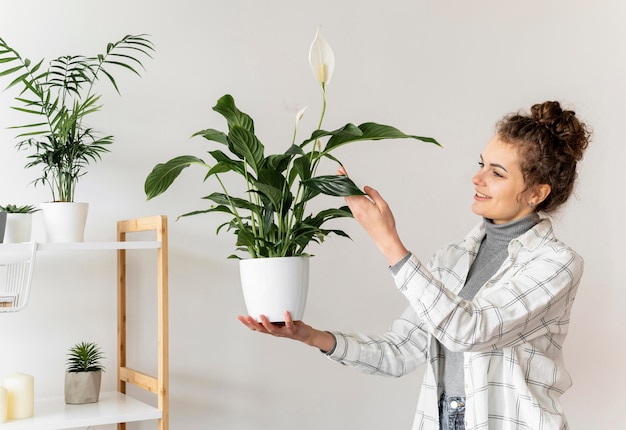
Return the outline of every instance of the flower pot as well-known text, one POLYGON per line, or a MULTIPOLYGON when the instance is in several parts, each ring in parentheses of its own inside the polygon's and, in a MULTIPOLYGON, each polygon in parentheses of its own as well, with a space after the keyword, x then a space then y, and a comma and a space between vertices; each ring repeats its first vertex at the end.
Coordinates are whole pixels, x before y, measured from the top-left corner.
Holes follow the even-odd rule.
POLYGON ((283 257, 248 259, 240 261, 240 275, 243 294, 248 314, 259 320, 260 315, 264 315, 272 322, 284 322, 284 312, 289 311, 294 321, 302 319, 307 299, 309 276, 309 257, 283 257))
POLYGON ((32 221, 32 213, 8 213, 6 219, 6 225, 4 239, 4 243, 19 243, 31 241, 32 221))
POLYGON ((3 242, 5 231, 6 222, 7 216, 7 212, 0 212, 0 243, 4 243, 3 242))
POLYGON ((82 242, 84 239, 84 233, 88 210, 88 203, 68 202, 52 202, 41 204, 42 214, 46 237, 47 242, 82 242))
POLYGON ((100 392, 102 371, 90 371, 86 372, 65 372, 65 404, 85 404, 98 402, 100 392))

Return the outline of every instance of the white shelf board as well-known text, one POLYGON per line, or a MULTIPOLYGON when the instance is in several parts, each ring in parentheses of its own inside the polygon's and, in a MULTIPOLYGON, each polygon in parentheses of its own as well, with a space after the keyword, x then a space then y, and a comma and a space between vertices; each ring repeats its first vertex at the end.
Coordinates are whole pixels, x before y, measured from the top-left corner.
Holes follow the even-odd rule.
MULTIPOLYGON (((161 243, 158 241, 136 240, 136 241, 90 242, 77 242, 55 243, 37 243, 37 251, 43 251, 79 250, 98 250, 139 249, 157 249, 161 247, 161 243)), ((0 252, 22 251, 31 246, 32 242, 24 243, 12 243, 0 244, 0 252)))
POLYGON ((110 249, 114 250, 123 249, 156 249, 161 247, 161 243, 158 241, 148 241, 138 240, 136 241, 106 242, 79 242, 57 243, 38 243, 36 248, 40 251, 71 250, 95 250, 99 249, 103 250, 110 249))
POLYGON ((0 430, 51 430, 68 429, 128 422, 160 419, 163 412, 156 408, 118 392, 102 392, 98 402, 90 404, 78 405, 66 405, 63 397, 44 398, 35 400, 35 413, 33 417, 19 420, 11 420, 0 425, 0 430))

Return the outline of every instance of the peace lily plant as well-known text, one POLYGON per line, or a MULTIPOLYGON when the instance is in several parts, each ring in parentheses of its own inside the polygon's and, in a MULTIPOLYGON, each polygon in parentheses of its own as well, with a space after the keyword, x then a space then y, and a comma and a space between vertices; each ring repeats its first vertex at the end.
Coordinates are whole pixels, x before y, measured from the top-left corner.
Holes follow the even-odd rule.
MULTIPOLYGON (((199 131, 193 134, 225 146, 230 154, 218 149, 208 151, 214 163, 208 163, 194 155, 182 155, 155 166, 146 179, 144 187, 147 198, 151 199, 165 192, 185 168, 195 163, 208 170, 204 180, 215 177, 221 190, 202 197, 214 203, 210 208, 186 213, 180 217, 213 212, 227 214, 231 219, 218 227, 218 233, 224 228, 235 233, 237 251, 247 252, 251 258, 300 256, 307 255, 306 248, 311 242, 320 243, 330 234, 348 237, 342 230, 323 228, 329 220, 352 216, 347 206, 324 209, 315 214, 307 212, 307 204, 318 195, 344 196, 364 194, 347 176, 331 175, 316 176, 322 160, 329 160, 342 165, 331 153, 339 147, 352 142, 360 141, 408 138, 439 145, 434 138, 406 134, 391 126, 368 122, 357 126, 351 123, 333 131, 321 129, 326 110, 326 89, 331 80, 335 65, 334 52, 318 30, 309 52, 309 63, 322 91, 322 107, 317 129, 300 144, 296 144, 297 126, 304 113, 304 108, 297 113, 292 142, 284 153, 265 155, 264 146, 255 134, 253 118, 238 109, 232 96, 227 94, 220 98, 213 109, 227 120, 228 133, 211 128, 199 131), (244 196, 234 196, 227 189, 220 175, 230 172, 238 174, 245 184, 244 196)), ((230 258, 240 258, 232 254, 230 258)))

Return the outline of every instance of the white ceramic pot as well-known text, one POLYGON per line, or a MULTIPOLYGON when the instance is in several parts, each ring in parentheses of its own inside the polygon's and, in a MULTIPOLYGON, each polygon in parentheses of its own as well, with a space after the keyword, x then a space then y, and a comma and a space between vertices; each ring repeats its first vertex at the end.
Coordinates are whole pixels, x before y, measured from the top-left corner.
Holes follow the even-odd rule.
POLYGON ((248 314, 259 321, 260 315, 264 315, 272 322, 284 322, 284 312, 289 311, 293 320, 302 320, 308 292, 309 272, 309 257, 285 257, 246 259, 240 261, 240 276, 243 294, 248 314))
POLYGON ((51 202, 41 204, 43 222, 46 234, 46 238, 47 242, 82 242, 84 239, 84 233, 88 210, 88 203, 70 202, 51 202))
POLYGON ((4 240, 5 243, 19 243, 31 241, 32 223, 32 213, 8 213, 7 215, 4 240))

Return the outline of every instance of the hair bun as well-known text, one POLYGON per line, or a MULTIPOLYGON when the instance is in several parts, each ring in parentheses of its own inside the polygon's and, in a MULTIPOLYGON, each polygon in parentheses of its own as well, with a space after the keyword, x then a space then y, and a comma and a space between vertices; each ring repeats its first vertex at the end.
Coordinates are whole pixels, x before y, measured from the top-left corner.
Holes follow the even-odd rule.
POLYGON ((578 120, 574 111, 562 109, 560 103, 556 101, 547 101, 540 104, 536 104, 531 107, 531 119, 537 123, 545 127, 558 139, 553 142, 563 144, 563 150, 571 156, 577 161, 581 160, 584 152, 588 145, 589 134, 585 127, 585 125, 578 120))

